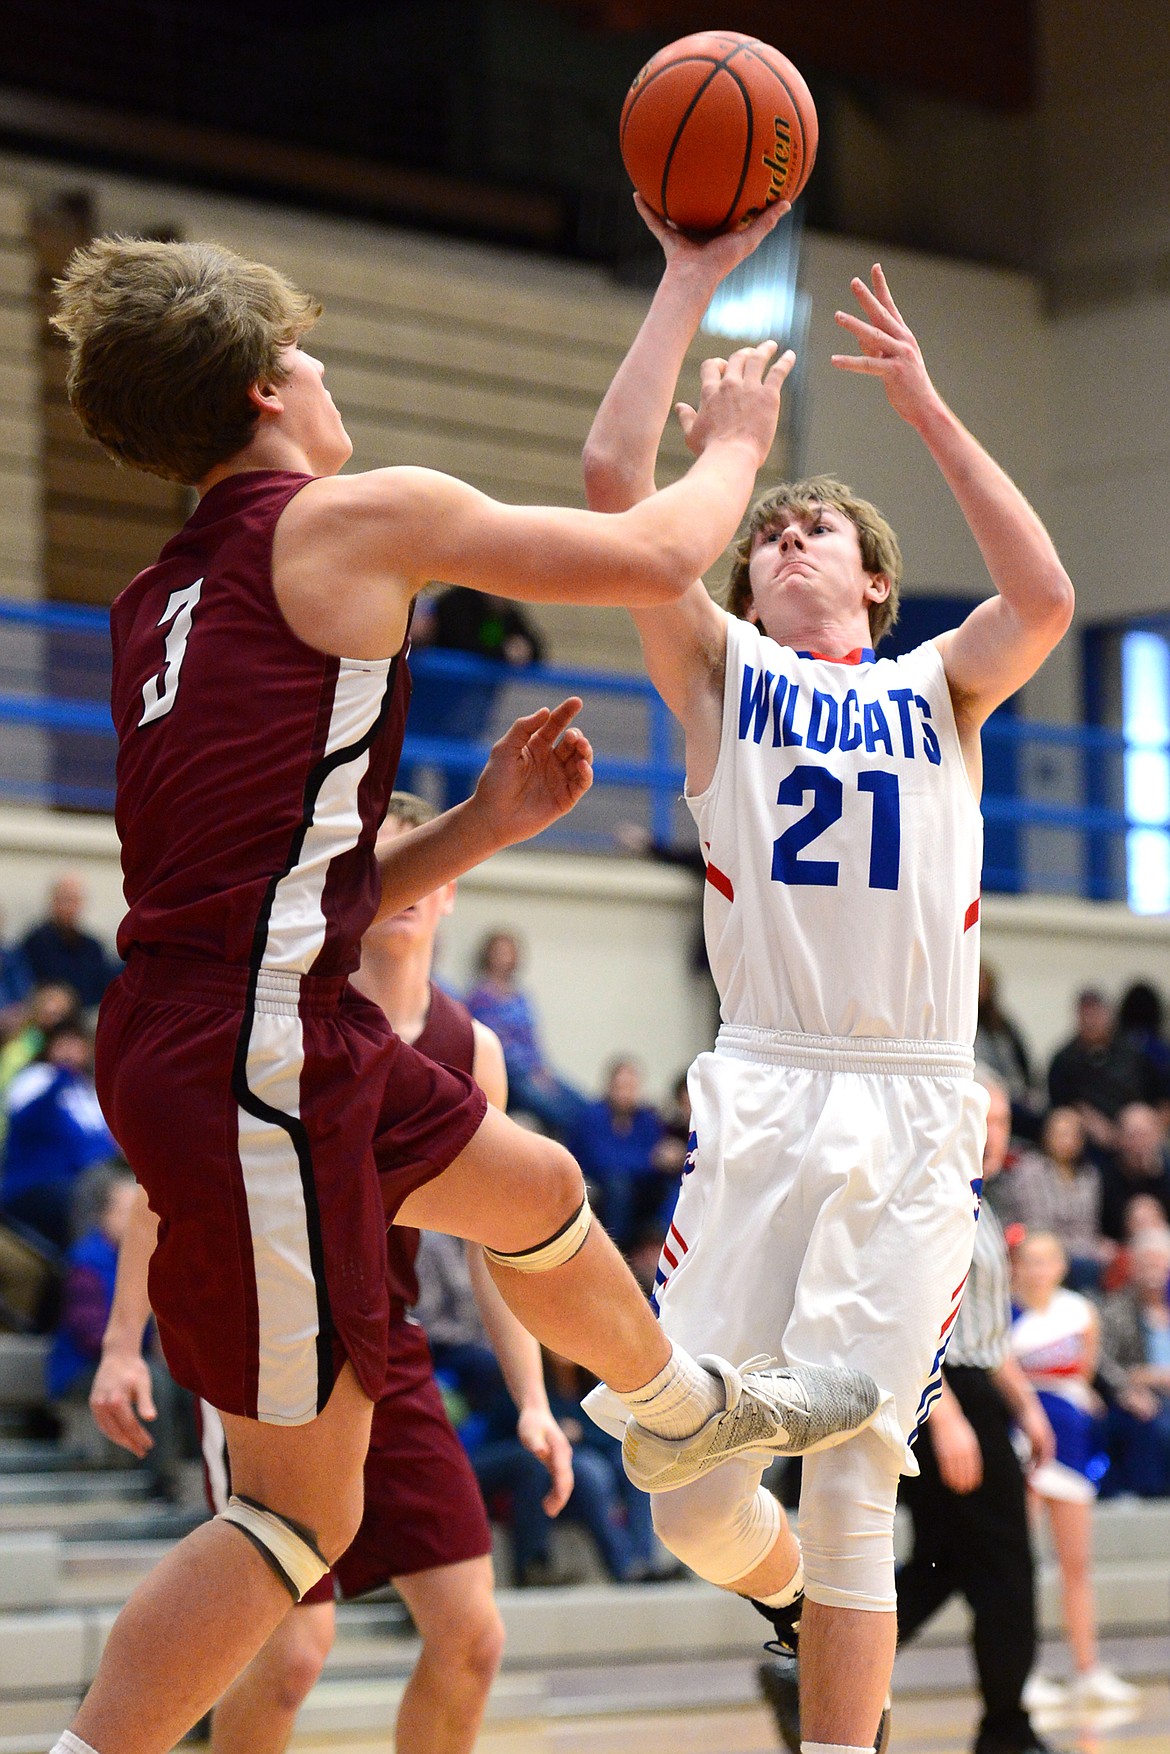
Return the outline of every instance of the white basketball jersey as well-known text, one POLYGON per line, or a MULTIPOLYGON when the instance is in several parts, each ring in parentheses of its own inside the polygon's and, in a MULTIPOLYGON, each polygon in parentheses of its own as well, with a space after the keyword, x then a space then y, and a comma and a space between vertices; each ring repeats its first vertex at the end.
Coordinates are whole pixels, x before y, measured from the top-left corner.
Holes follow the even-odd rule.
POLYGON ((697 822, 707 867, 704 919, 708 953, 725 1023, 783 1032, 973 1043, 976 1024, 982 822, 964 765, 941 655, 931 642, 898 659, 830 660, 784 648, 747 623, 729 616, 723 721, 717 769, 707 790, 686 800, 697 822))

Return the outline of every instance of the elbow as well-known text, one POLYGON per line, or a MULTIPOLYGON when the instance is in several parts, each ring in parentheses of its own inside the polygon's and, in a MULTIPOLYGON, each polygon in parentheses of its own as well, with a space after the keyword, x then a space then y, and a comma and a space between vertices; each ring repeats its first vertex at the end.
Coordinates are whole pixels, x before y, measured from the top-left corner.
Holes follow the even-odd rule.
POLYGON ((657 531, 651 534, 639 534, 636 540, 635 587, 628 596, 628 607, 649 606, 676 602, 687 592, 697 576, 694 555, 679 542, 657 531))
POLYGON ((647 490, 619 454, 607 445, 596 443, 591 439, 586 442, 582 455, 582 465, 587 503, 591 510, 602 512, 618 512, 626 509, 647 495, 647 490))
POLYGON ((1047 583, 1045 598, 1047 613, 1057 639, 1061 638, 1071 625, 1075 608, 1075 591, 1068 574, 1060 564, 1056 563, 1047 583))

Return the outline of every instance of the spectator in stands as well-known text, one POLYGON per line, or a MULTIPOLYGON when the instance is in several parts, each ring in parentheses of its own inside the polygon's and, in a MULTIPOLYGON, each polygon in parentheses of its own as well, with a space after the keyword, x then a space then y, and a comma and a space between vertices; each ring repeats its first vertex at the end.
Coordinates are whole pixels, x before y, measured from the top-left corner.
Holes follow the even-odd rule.
POLYGON ((1105 1246, 1113 1248, 1113 1253, 1103 1268, 1101 1278, 1101 1291, 1106 1294, 1121 1289, 1129 1283, 1132 1250, 1154 1233, 1170 1246, 1170 1224, 1161 1203, 1150 1194, 1136 1194, 1125 1203, 1122 1224, 1125 1238, 1119 1246, 1114 1239, 1105 1239, 1105 1246))
POLYGON ((1126 1286, 1107 1297, 1101 1309, 1101 1354, 1098 1372, 1112 1400, 1107 1431, 1110 1468, 1105 1480, 1106 1494, 1130 1493, 1143 1497, 1166 1496, 1170 1487, 1170 1228, 1144 1230, 1135 1240, 1129 1252, 1130 1275, 1126 1286))
POLYGON ((510 1435, 515 1436, 515 1412, 482 1315, 467 1245, 459 1238, 422 1231, 416 1265, 420 1296, 411 1313, 426 1332, 436 1372, 444 1387, 457 1394, 464 1409, 487 1421, 510 1413, 510 1435))
POLYGON ((1149 982, 1139 981, 1129 987, 1120 1001, 1117 1022, 1119 1035, 1147 1055, 1161 1074, 1165 1088, 1170 1089, 1170 1045, 1164 1036, 1164 1004, 1160 994, 1149 982))
POLYGON ((1100 991, 1087 988, 1077 996, 1077 1034, 1054 1054, 1049 1070, 1049 1093, 1052 1106, 1075 1106, 1083 1119, 1090 1145, 1108 1152, 1116 1142, 1115 1120, 1126 1105, 1137 1102, 1158 1103, 1164 1092, 1156 1068, 1142 1050, 1119 1036, 1112 1006, 1100 991))
POLYGON ((1075 1290, 1093 1290, 1099 1283, 1102 1264, 1115 1252, 1105 1241, 1101 1229, 1102 1189, 1101 1172, 1087 1155, 1084 1125, 1075 1108, 1054 1108, 1045 1120, 1039 1148, 1023 1152, 1011 1169, 991 1182, 987 1194, 1004 1229, 1018 1224, 1028 1231, 1045 1231, 1057 1235, 1069 1260, 1068 1285, 1075 1290))
MULTIPOLYGON (((419 598, 412 630, 412 646, 460 652, 493 661, 501 666, 500 676, 454 681, 447 676, 428 675, 425 664, 413 670, 408 734, 442 737, 477 746, 487 736, 494 702, 504 679, 503 666, 522 668, 542 661, 545 645, 538 629, 514 601, 463 587, 450 587, 431 599, 419 598)), ((449 806, 467 796, 482 765, 482 757, 474 756, 466 773, 447 774, 443 798, 449 806)), ((400 790, 408 784, 400 775, 400 790)))
MULTIPOLYGON (((1021 1240, 1013 1259, 1013 1296, 1018 1311, 1011 1330, 1012 1350, 1036 1390, 1056 1436, 1056 1456, 1031 1471, 1029 1488, 1046 1510, 1060 1574, 1063 1617, 1076 1672, 1068 1693, 1074 1706, 1132 1704, 1141 1696, 1137 1689, 1100 1664, 1092 1570, 1092 1524, 1097 1485, 1105 1468, 1103 1410, 1092 1386, 1099 1357, 1099 1323, 1094 1305, 1085 1297, 1062 1286, 1068 1263, 1058 1240, 1049 1233, 1037 1232, 1021 1240)), ((1050 1701, 1057 1684, 1043 1679, 1039 1683, 1050 1701)), ((1035 1684, 1024 1693, 1025 1704, 1038 1703, 1035 1684)))
POLYGON ((29 931, 21 942, 20 949, 37 983, 65 983, 74 989, 83 1008, 88 1010, 99 1003, 109 982, 117 971, 117 964, 98 939, 84 930, 80 923, 88 899, 82 879, 77 874, 65 874, 53 884, 49 893, 49 910, 47 918, 29 931))
POLYGON ((567 1141, 591 1188, 591 1198, 604 1225, 623 1251, 628 1249, 640 1224, 657 1214, 676 1184, 681 1165, 673 1178, 659 1170, 659 1155, 664 1142, 663 1122, 655 1109, 643 1099, 641 1066, 630 1056, 619 1056, 609 1064, 603 1097, 585 1104, 567 1141))
POLYGON ((1108 1160, 1103 1174, 1102 1229, 1105 1236, 1120 1241, 1124 1240, 1126 1208, 1135 1195, 1144 1194, 1153 1196, 1170 1222, 1170 1153, 1167 1148, 1166 1127, 1158 1111, 1145 1102, 1132 1102, 1123 1107, 1117 1117, 1115 1149, 1108 1160))
POLYGON ((586 1101, 583 1095, 552 1071, 544 1059, 532 1003, 516 983, 521 956, 519 939, 511 931, 499 930, 487 935, 477 957, 478 980, 465 999, 471 1014, 494 1031, 502 1042, 508 1076, 510 1112, 517 1109, 532 1114, 546 1130, 563 1141, 572 1130, 586 1101))
POLYGON ((19 1026, 0 1049, 0 1148, 3 1144, 7 1129, 7 1113, 3 1099, 15 1076, 36 1058, 43 1048, 47 1035, 54 1027, 67 1020, 80 1025, 80 1010, 76 993, 72 988, 54 982, 34 989, 22 1010, 19 1026))
POLYGON ((1017 1025, 1003 1010, 1000 1002, 998 970, 986 963, 981 963, 979 972, 977 1029, 975 1041, 976 1060, 994 1073, 1008 1092, 1013 1114, 1013 1133, 1032 1140, 1037 1137, 1043 1104, 1034 1087, 1032 1064, 1024 1038, 1017 1025))
MULTIPOLYGON (((546 1357, 550 1404, 573 1449, 574 1487, 560 1520, 577 1523, 586 1529, 607 1572, 615 1582, 646 1581, 678 1575, 678 1566, 662 1557, 653 1530, 648 1497, 629 1484, 621 1464, 619 1443, 596 1428, 581 1409, 581 1384, 576 1368, 546 1357)), ((581 1572, 556 1553, 552 1544, 553 1525, 541 1503, 549 1488, 549 1474, 506 1430, 491 1428, 481 1436, 472 1434, 467 1449, 488 1505, 505 1497, 509 1500, 515 1583, 521 1586, 566 1584, 581 1581, 581 1572)))
POLYGON ((92 1037, 74 1021, 66 1020, 49 1029, 38 1057, 14 1078, 7 1093, 8 1128, 0 1193, 0 1207, 9 1218, 28 1226, 63 1252, 72 1241, 72 1202, 80 1174, 96 1163, 117 1157, 117 1147, 102 1116, 92 1077, 92 1037))
MULTIPOLYGON (((102 1341, 113 1300, 118 1254, 137 1197, 137 1182, 124 1166, 104 1165, 88 1171, 77 1186, 75 1203, 78 1237, 68 1251, 60 1314, 46 1366, 46 1389, 51 1400, 62 1405, 59 1410, 78 1414, 75 1430, 101 1445, 91 1451, 91 1459, 106 1462, 109 1445, 98 1434, 88 1416, 88 1394, 101 1359, 102 1341)), ((168 1491, 177 1454, 175 1386, 160 1361, 150 1360, 154 1444, 144 1464, 160 1491, 168 1491)))
POLYGON ((33 976, 19 945, 0 943, 0 1022, 5 1038, 22 1022, 21 1009, 33 986, 33 976))

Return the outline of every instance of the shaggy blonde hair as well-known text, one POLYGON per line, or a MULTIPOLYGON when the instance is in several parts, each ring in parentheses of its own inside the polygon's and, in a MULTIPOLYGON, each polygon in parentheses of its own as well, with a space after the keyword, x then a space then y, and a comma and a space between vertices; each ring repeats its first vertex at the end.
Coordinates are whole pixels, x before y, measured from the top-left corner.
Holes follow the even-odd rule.
POLYGON ((819 476, 798 482, 781 484, 764 495, 752 508, 745 533, 736 544, 724 605, 737 618, 746 619, 752 603, 749 567, 755 539, 790 513, 805 518, 822 506, 838 510, 853 523, 858 532, 863 569, 869 574, 883 574, 890 580, 890 592, 885 601, 868 605, 871 638, 874 648, 897 621, 903 562, 897 539, 889 523, 871 503, 857 497, 848 486, 831 476, 819 476))
POLYGON ((245 447, 253 435, 258 413, 246 394, 255 383, 279 384, 287 379, 280 350, 296 344, 321 314, 322 305, 267 265, 248 262, 224 246, 208 242, 168 242, 107 235, 75 251, 55 288, 59 302, 51 324, 70 344, 67 390, 71 404, 85 430, 118 461, 190 486, 245 447))

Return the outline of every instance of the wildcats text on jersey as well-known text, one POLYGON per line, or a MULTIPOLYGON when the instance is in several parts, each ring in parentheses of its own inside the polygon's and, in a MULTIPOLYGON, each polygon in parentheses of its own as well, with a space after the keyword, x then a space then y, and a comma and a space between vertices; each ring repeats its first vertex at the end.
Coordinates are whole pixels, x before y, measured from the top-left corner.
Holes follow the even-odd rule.
POLYGON ((887 688, 882 698, 860 702, 857 689, 850 687, 841 699, 820 688, 809 689, 797 681, 744 662, 741 681, 738 730, 739 741, 760 743, 768 736, 772 747, 804 747, 824 754, 835 748, 846 754, 864 749, 867 754, 912 760, 923 754, 931 765, 941 765, 943 754, 927 699, 909 687, 887 688))

